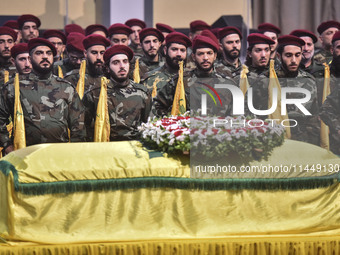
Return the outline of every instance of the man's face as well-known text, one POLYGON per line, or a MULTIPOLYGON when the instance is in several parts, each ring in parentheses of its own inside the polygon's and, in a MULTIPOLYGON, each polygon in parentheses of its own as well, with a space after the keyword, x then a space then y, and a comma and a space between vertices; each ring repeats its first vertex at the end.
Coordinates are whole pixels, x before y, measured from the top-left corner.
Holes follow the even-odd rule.
POLYGON ((159 48, 160 48, 161 44, 161 43, 157 37, 152 35, 150 35, 145 37, 142 43, 142 48, 145 54, 151 58, 155 58, 157 56, 159 48))
POLYGON ((58 57, 61 56, 65 49, 65 45, 64 45, 62 40, 60 38, 56 37, 51 37, 46 40, 48 40, 54 45, 57 51, 57 55, 58 57))
POLYGON ((184 45, 176 43, 171 43, 168 48, 165 48, 166 54, 166 61, 169 66, 175 69, 178 69, 179 67, 179 61, 182 61, 186 59, 187 52, 187 48, 184 45))
POLYGON ((275 41, 275 44, 270 45, 270 48, 272 52, 276 50, 278 46, 278 38, 276 33, 267 31, 268 32, 264 32, 264 35, 275 41))
POLYGON ((240 54, 241 44, 240 36, 237 34, 232 34, 225 36, 221 41, 221 45, 223 49, 224 53, 227 58, 227 59, 231 59, 233 60, 238 58, 240 54))
POLYGON ((283 67, 289 72, 297 72, 301 62, 302 56, 302 51, 300 47, 292 45, 289 45, 285 46, 281 56, 281 59, 283 67))
POLYGON ((12 37, 8 35, 0 35, 0 56, 6 59, 9 59, 11 57, 11 53, 10 51, 11 49, 14 45, 14 41, 12 37))
POLYGON ((140 45, 140 43, 139 32, 143 29, 139 26, 132 26, 131 28, 133 32, 130 34, 129 38, 134 45, 140 45))
POLYGON ((30 73, 32 69, 32 65, 30 59, 29 53, 21 53, 23 54, 18 54, 14 60, 14 63, 19 74, 28 74, 30 73))
POLYGON ((113 34, 110 39, 111 43, 111 46, 118 45, 123 45, 128 46, 128 36, 124 34, 113 34))
POLYGON ((189 33, 189 37, 192 41, 196 36, 201 34, 203 30, 198 30, 192 33, 192 32, 189 33))
POLYGON ((195 62, 198 69, 200 69, 200 70, 208 73, 212 71, 214 62, 216 59, 217 54, 213 49, 209 48, 198 48, 194 54, 193 52, 193 58, 195 62))
POLYGON ((333 45, 333 56, 335 57, 340 56, 340 40, 338 40, 334 42, 333 45))
POLYGON ((324 47, 329 47, 333 44, 331 42, 334 34, 340 29, 332 27, 330 28, 329 28, 322 33, 319 38, 320 38, 321 42, 324 47))
POLYGON ((36 23, 29 21, 27 22, 25 22, 22 28, 21 32, 22 38, 24 42, 28 42, 30 39, 37 38, 39 36, 39 32, 37 27, 36 24, 36 23))
POLYGON ((304 46, 302 46, 302 58, 306 61, 308 61, 313 58, 314 54, 314 44, 312 38, 307 36, 302 36, 304 37, 299 37, 306 42, 304 46))
POLYGON ((31 51, 31 56, 30 54, 32 66, 34 70, 35 71, 42 74, 46 74, 50 72, 52 70, 53 66, 53 53, 51 49, 47 46, 37 46, 36 48, 31 51))
POLYGON ((104 69, 104 61, 103 56, 105 52, 105 46, 101 45, 94 45, 86 50, 85 55, 87 59, 88 63, 90 69, 97 74, 102 74, 104 69))
POLYGON ((69 52, 68 53, 69 60, 70 64, 75 68, 73 69, 79 69, 81 64, 82 60, 86 59, 85 58, 84 52, 75 51, 71 51, 69 52))
POLYGON ((248 53, 252 60, 252 66, 255 67, 263 67, 267 66, 270 59, 271 50, 270 49, 270 45, 268 44, 255 44, 250 53, 248 53))
POLYGON ((118 54, 111 57, 109 64, 110 74, 110 75, 115 81, 119 82, 123 82, 127 80, 128 79, 129 71, 129 62, 128 57, 124 54, 118 54))

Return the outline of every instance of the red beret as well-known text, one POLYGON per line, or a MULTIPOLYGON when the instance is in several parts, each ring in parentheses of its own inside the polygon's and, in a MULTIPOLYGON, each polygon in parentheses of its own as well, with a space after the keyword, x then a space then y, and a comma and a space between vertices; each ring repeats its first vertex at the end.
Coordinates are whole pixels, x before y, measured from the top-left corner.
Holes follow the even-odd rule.
POLYGON ((111 45, 110 41, 106 38, 100 35, 96 34, 92 34, 90 35, 85 37, 85 39, 83 41, 84 48, 87 50, 89 48, 95 45, 101 45, 105 47, 105 48, 111 45))
POLYGON ((106 27, 100 24, 94 24, 87 26, 85 30, 85 32, 86 36, 92 34, 96 31, 103 31, 107 37, 108 35, 108 31, 106 27))
POLYGON ((29 39, 28 46, 29 52, 33 49, 39 46, 45 46, 49 47, 52 51, 53 52, 53 56, 56 56, 57 52, 55 47, 52 43, 47 40, 43 38, 34 38, 30 40, 29 39))
POLYGON ((268 37, 262 34, 258 33, 253 33, 249 35, 247 39, 249 45, 260 44, 267 44, 272 45, 270 44, 275 44, 275 41, 268 37))
POLYGON ((66 47, 67 51, 75 51, 82 52, 85 50, 83 45, 83 41, 85 38, 86 37, 82 34, 77 32, 72 32, 68 35, 67 40, 66 47))
POLYGON ((258 31, 262 33, 267 32, 272 32, 278 34, 282 33, 281 32, 280 28, 279 28, 276 26, 270 23, 263 23, 258 26, 258 31))
POLYGON ((208 37, 214 40, 216 44, 219 44, 219 42, 217 38, 210 30, 206 29, 202 31, 200 35, 208 37))
POLYGON ((21 43, 14 45, 11 49, 11 56, 14 58, 16 58, 17 55, 24 53, 29 53, 28 44, 26 43, 21 43))
POLYGON ((211 29, 211 26, 209 25, 205 22, 201 20, 195 20, 190 23, 190 32, 195 32, 200 30, 211 29))
POLYGON ((85 35, 85 33, 84 29, 80 26, 76 24, 69 24, 64 27, 64 31, 67 37, 71 32, 75 32, 80 33, 84 35, 85 35))
POLYGON ((41 24, 41 22, 39 18, 33 15, 27 14, 20 16, 17 20, 19 28, 19 29, 23 29, 21 28, 23 27, 25 22, 33 22, 37 24, 35 25, 39 28, 41 24))
POLYGON ((219 31, 222 29, 220 28, 213 28, 210 30, 216 37, 217 38, 219 39, 219 31))
POLYGON ((133 51, 127 46, 123 45, 114 45, 105 51, 104 56, 104 61, 107 62, 111 59, 111 57, 117 54, 124 54, 128 56, 129 61, 131 61, 134 55, 133 51))
POLYGON ((162 33, 157 29, 153 28, 145 28, 141 30, 139 34, 140 39, 141 43, 143 41, 145 37, 150 36, 154 36, 158 38, 159 40, 159 41, 163 42, 164 41, 164 37, 162 33))
POLYGON ((52 30, 47 30, 43 33, 42 37, 46 39, 53 37, 56 37, 62 40, 63 44, 66 44, 66 39, 67 39, 64 33, 58 30, 50 29, 52 30))
POLYGON ((340 23, 336 21, 332 20, 328 21, 326 21, 321 23, 317 28, 317 30, 320 35, 326 30, 329 28, 333 27, 336 28, 340 29, 340 23))
POLYGON ((15 20, 10 20, 6 21, 3 25, 4 26, 10 27, 10 28, 19 30, 18 22, 15 20))
POLYGON ((219 44, 216 43, 216 41, 209 37, 204 36, 202 35, 197 35, 193 41, 192 47, 194 51, 199 48, 210 48, 214 50, 216 53, 219 49, 219 44))
POLYGON ((190 47, 192 45, 191 41, 187 36, 182 33, 178 32, 173 32, 168 34, 165 40, 166 44, 167 45, 171 43, 177 43, 182 44, 186 47, 190 47))
POLYGON ((222 39, 226 36, 230 35, 231 34, 238 34, 240 38, 241 39, 242 39, 242 35, 239 29, 233 26, 226 26, 228 27, 221 28, 218 34, 218 36, 221 40, 222 39))
POLYGON ((12 37, 15 42, 17 38, 17 31, 16 33, 13 29, 6 26, 2 26, 1 28, 0 26, 0 35, 8 35, 12 37))
POLYGON ((161 23, 157 23, 156 26, 157 29, 162 32, 166 32, 168 33, 175 32, 175 31, 171 26, 161 23))
POLYGON ((318 41, 317 36, 313 33, 307 30, 299 29, 297 30, 295 30, 290 33, 290 35, 293 35, 299 37, 310 37, 313 41, 313 43, 316 43, 318 41))
POLYGON ((334 43, 336 41, 340 40, 340 31, 339 31, 335 33, 332 38, 332 43, 334 43))
POLYGON ((279 45, 293 45, 301 47, 305 45, 305 41, 298 37, 293 35, 283 35, 278 38, 278 41, 279 45))
POLYGON ((144 21, 137 19, 130 19, 126 21, 125 24, 126 25, 130 27, 134 26, 138 26, 142 28, 142 29, 146 28, 146 23, 144 21))
POLYGON ((108 30, 109 37, 110 37, 114 34, 124 34, 128 36, 133 32, 130 27, 124 24, 118 23, 111 25, 108 30))

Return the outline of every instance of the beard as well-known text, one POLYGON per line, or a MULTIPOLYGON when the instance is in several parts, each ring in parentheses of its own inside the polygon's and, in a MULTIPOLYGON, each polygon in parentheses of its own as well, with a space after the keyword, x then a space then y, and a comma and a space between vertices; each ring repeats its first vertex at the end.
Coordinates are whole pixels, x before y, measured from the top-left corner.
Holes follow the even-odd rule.
POLYGON ((36 73, 40 74, 44 75, 49 73, 52 72, 53 68, 53 66, 48 60, 45 60, 41 61, 38 65, 36 62, 32 61, 32 66, 35 72, 38 72, 36 73), (47 67, 41 67, 40 64, 44 62, 48 62, 50 65, 47 67))
POLYGON ((298 67, 296 71, 289 71, 288 66, 287 67, 286 63, 282 62, 282 66, 285 71, 287 77, 296 77, 298 75, 298 71, 300 67, 300 64, 298 67))
POLYGON ((223 51, 227 59, 231 59, 233 60, 237 59, 240 55, 240 50, 239 50, 235 48, 234 48, 230 51, 229 51, 225 49, 223 49, 223 51))
POLYGON ((171 57, 167 55, 165 56, 167 65, 173 69, 178 70, 179 68, 179 62, 183 60, 183 64, 185 67, 186 62, 185 58, 184 61, 182 58, 178 57, 171 58, 171 57))
POLYGON ((91 74, 95 76, 99 76, 104 74, 104 63, 102 61, 98 60, 93 63, 92 64, 89 60, 88 63, 88 69, 91 74), (97 64, 101 64, 102 65, 97 65, 97 64))
POLYGON ((208 67, 203 67, 200 65, 206 62, 203 62, 199 64, 197 62, 196 64, 197 68, 201 71, 208 73, 213 69, 213 63, 209 63, 212 64, 208 67))
POLYGON ((143 49, 144 54, 151 59, 153 59, 157 56, 158 52, 159 51, 155 51, 155 53, 148 53, 152 50, 151 49, 148 51, 146 51, 143 49))
POLYGON ((110 69, 109 74, 110 72, 110 76, 111 78, 119 83, 123 83, 129 79, 129 72, 127 71, 125 76, 118 76, 115 72, 110 69))

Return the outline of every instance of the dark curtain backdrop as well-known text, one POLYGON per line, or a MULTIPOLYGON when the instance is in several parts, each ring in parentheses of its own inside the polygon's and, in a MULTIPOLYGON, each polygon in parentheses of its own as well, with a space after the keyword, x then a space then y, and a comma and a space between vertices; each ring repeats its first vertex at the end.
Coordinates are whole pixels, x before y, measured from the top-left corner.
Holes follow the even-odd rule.
POLYGON ((318 26, 321 22, 329 20, 336 20, 340 22, 340 0, 252 0, 253 20, 253 27, 256 29, 258 25, 264 22, 268 22, 276 25, 281 28, 282 34, 288 34, 295 29, 306 29, 312 31, 318 36, 317 29, 318 26))

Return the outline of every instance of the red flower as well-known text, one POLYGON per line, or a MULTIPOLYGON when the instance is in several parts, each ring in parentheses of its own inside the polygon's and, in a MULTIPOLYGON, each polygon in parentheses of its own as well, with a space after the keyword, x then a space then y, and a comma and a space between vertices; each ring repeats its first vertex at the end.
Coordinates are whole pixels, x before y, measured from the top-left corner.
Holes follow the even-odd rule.
POLYGON ((177 130, 179 131, 174 132, 174 134, 177 138, 179 136, 184 132, 181 130, 177 130))

